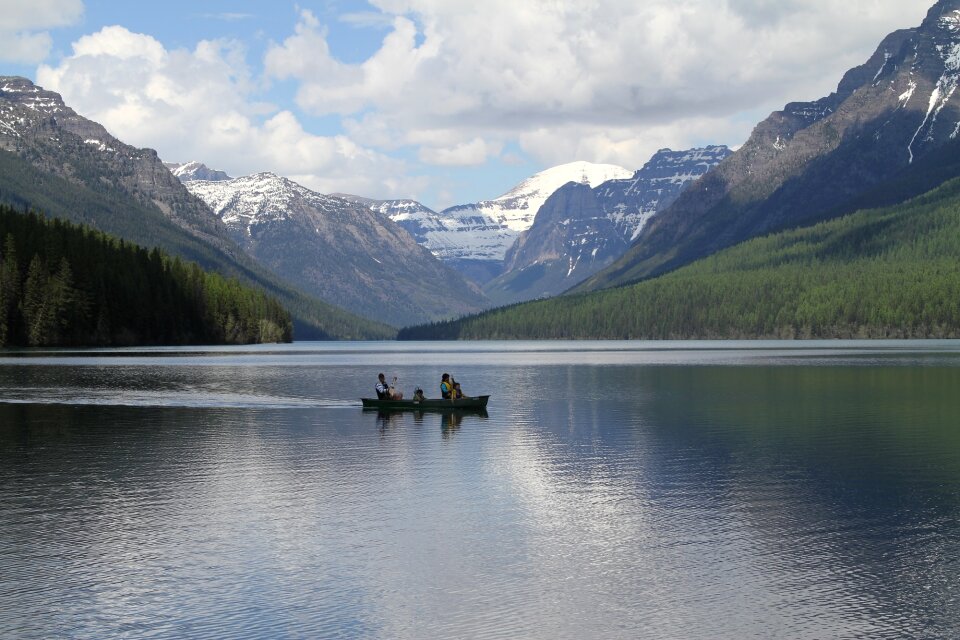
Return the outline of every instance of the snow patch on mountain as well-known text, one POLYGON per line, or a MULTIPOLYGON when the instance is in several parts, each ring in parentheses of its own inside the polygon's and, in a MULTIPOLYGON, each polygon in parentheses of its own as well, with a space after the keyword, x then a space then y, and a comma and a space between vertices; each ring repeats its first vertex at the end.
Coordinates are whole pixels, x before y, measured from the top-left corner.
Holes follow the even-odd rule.
POLYGON ((628 179, 607 181, 595 189, 602 210, 612 221, 623 239, 628 242, 635 241, 652 218, 674 201, 685 188, 731 154, 730 148, 721 145, 678 151, 661 149, 639 170, 628 179))
POLYGON ((424 228, 424 245, 443 260, 480 260, 501 261, 510 247, 522 233, 531 227, 538 211, 548 197, 563 185, 571 182, 589 184, 592 188, 608 180, 631 177, 632 172, 620 166, 579 161, 553 167, 531 176, 506 193, 495 199, 450 207, 441 212, 434 221, 418 221, 424 228))
POLYGON ((570 182, 585 184, 595 187, 610 180, 630 178, 634 172, 619 166, 607 164, 596 164, 582 161, 578 161, 553 167, 538 173, 524 181, 505 194, 493 200, 477 203, 476 209, 505 227, 518 233, 530 229, 537 212, 549 196, 562 186, 570 182))
POLYGON ((205 181, 222 181, 231 180, 230 176, 224 172, 211 169, 201 162, 197 161, 193 161, 182 164, 176 163, 165 163, 165 166, 183 183, 200 180, 205 181))
POLYGON ((102 152, 117 152, 114 148, 107 146, 107 144, 98 139, 85 139, 84 143, 95 147, 102 152))
POLYGON ((916 82, 911 80, 908 85, 907 90, 901 94, 898 98, 900 109, 907 105, 914 94, 917 88, 916 82))
POLYGON ((620 166, 577 161, 547 169, 532 176, 497 198, 474 203, 452 206, 438 213, 413 200, 376 201, 352 196, 342 196, 352 201, 361 203, 389 217, 413 235, 416 241, 444 261, 502 261, 507 251, 523 231, 531 227, 537 212, 549 196, 562 186, 570 182, 589 184, 592 188, 611 179, 628 178, 634 173, 620 166))
POLYGON ((925 142, 934 142, 934 127, 941 112, 952 98, 960 82, 960 43, 957 38, 960 33, 960 11, 955 10, 940 17, 936 26, 943 32, 944 42, 937 42, 933 47, 943 61, 943 70, 931 93, 925 117, 911 139, 907 148, 910 164, 914 161, 914 145, 919 138, 925 142), (925 129, 927 134, 922 135, 925 129))
POLYGON ((303 202, 321 211, 333 212, 338 208, 337 199, 314 192, 294 182, 270 172, 261 173, 227 180, 192 180, 184 183, 189 191, 200 198, 230 227, 243 230, 249 236, 251 227, 267 222, 287 220, 295 202, 303 202))

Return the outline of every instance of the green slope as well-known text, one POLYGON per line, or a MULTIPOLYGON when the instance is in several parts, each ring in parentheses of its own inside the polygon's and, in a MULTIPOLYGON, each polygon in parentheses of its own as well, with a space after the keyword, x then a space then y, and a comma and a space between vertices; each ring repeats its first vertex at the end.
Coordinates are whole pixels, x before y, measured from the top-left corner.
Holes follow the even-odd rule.
POLYGON ((145 247, 159 247, 170 253, 198 263, 203 267, 261 289, 278 299, 293 315, 296 339, 390 339, 396 331, 385 325, 362 318, 304 294, 267 271, 237 248, 205 241, 172 223, 155 207, 142 204, 131 195, 112 188, 97 190, 39 170, 13 153, 0 149, 0 201, 18 208, 38 210, 49 216, 87 225, 145 247))
POLYGON ((401 339, 491 339, 606 338, 615 339, 933 337, 960 338, 960 178, 899 206, 863 211, 809 227, 756 238, 662 276, 626 287, 535 302, 495 310, 456 321, 401 330, 401 339))
POLYGON ((171 258, 157 249, 148 250, 79 225, 56 219, 50 220, 0 204, 0 346, 62 346, 176 344, 242 344, 292 341, 291 315, 276 300, 257 290, 200 269, 198 265, 171 258))

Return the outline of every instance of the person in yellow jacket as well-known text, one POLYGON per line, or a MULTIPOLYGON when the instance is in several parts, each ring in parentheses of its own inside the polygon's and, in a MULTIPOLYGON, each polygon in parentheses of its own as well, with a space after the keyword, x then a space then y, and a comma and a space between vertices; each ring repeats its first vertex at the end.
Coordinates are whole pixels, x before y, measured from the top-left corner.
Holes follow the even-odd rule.
POLYGON ((453 381, 448 373, 443 373, 442 375, 440 387, 441 397, 444 399, 453 399, 454 390, 453 381))

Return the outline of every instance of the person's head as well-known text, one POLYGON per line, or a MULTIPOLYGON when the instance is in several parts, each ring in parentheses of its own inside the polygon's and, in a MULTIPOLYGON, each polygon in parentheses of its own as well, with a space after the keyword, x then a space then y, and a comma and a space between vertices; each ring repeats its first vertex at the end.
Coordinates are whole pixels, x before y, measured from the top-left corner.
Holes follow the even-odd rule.
POLYGON ((460 383, 455 383, 454 386, 456 389, 460 389, 460 383))
POLYGON ((447 373, 443 373, 442 376, 442 381, 447 381, 450 379, 450 375, 447 373))
POLYGON ((383 373, 379 373, 378 378, 381 382, 385 380, 385 374, 383 373))

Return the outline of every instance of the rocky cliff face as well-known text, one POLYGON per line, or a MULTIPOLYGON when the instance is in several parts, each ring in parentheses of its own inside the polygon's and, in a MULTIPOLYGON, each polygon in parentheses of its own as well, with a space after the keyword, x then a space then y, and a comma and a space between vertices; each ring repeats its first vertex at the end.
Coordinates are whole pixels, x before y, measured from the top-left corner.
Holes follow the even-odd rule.
POLYGON ((891 191, 891 182, 901 183, 895 194, 902 199, 936 186, 923 179, 923 173, 943 173, 944 150, 955 149, 960 125, 960 97, 955 93, 960 75, 960 0, 940 0, 919 27, 889 34, 865 64, 846 73, 834 94, 813 102, 789 104, 756 127, 747 143, 648 225, 624 257, 577 288, 587 290, 622 284, 661 273, 753 236, 842 215, 867 202, 884 202, 877 194, 891 191))
POLYGON ((55 93, 45 91, 22 77, 0 77, 0 200, 19 206, 38 208, 46 214, 82 223, 146 247, 158 246, 173 254, 263 289, 278 297, 293 313, 298 339, 385 337, 391 335, 389 328, 353 315, 296 291, 245 253, 231 237, 231 230, 198 198, 190 193, 160 160, 154 150, 134 148, 114 138, 102 126, 78 115, 55 93))
POLYGON ((190 181, 186 183, 191 192, 202 198, 229 228, 235 240, 249 253, 276 272, 307 291, 356 313, 397 326, 417 324, 478 311, 489 305, 480 291, 418 244, 406 231, 388 218, 359 203, 317 193, 269 172, 225 181, 190 181))
POLYGON ((606 267, 623 254, 649 221, 678 197, 682 191, 731 154, 723 145, 684 151, 661 150, 641 169, 628 179, 609 180, 594 188, 584 184, 570 183, 557 190, 541 207, 530 229, 524 232, 506 254, 502 274, 484 286, 488 296, 497 303, 509 303, 559 294, 606 267))
MULTIPOLYGON (((0 148, 9 151, 39 170, 101 192, 113 191, 133 199, 144 206, 156 208, 169 220, 189 233, 228 252, 235 253, 237 248, 224 240, 228 237, 226 230, 204 205, 190 194, 163 164, 153 149, 139 149, 123 143, 112 136, 99 124, 82 117, 65 104, 59 94, 43 90, 26 79, 17 77, 0 77, 0 148)), ((105 231, 112 231, 108 224, 99 224, 105 231)))
POLYGON ((620 237, 629 243, 633 242, 655 215, 673 203, 687 187, 733 153, 727 146, 718 145, 679 151, 661 149, 639 170, 630 179, 614 180, 603 183, 594 191, 603 213, 612 220, 620 237))
POLYGON ((201 162, 195 161, 181 164, 177 163, 165 163, 165 165, 180 181, 184 183, 197 180, 212 181, 221 181, 230 180, 231 178, 228 174, 222 171, 211 169, 201 162))
POLYGON ((532 227, 523 233, 507 253, 504 263, 504 274, 489 283, 486 288, 491 299, 502 304, 556 295, 608 264, 625 251, 628 245, 621 235, 613 219, 605 214, 594 192, 588 185, 569 183, 555 192, 541 208, 532 227))

